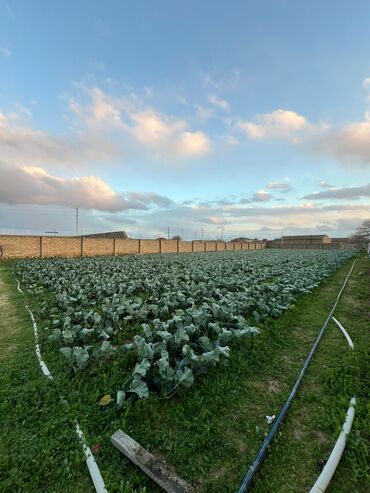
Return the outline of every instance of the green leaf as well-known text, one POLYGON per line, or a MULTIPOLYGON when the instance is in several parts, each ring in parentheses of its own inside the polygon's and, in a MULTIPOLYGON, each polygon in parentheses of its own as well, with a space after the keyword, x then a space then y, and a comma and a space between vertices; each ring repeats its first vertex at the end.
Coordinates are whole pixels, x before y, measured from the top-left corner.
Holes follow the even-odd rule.
POLYGON ((134 378, 131 387, 129 391, 137 394, 139 398, 146 398, 149 396, 149 392, 147 384, 146 384, 143 380, 134 378))
POLYGON ((73 344, 74 340, 74 336, 72 332, 71 331, 67 329, 62 332, 62 336, 65 343, 66 344, 73 344))
POLYGON ((168 382, 172 382, 174 379, 175 374, 175 370, 170 366, 169 361, 169 356, 167 351, 162 351, 162 356, 156 363, 156 364, 159 368, 159 373, 161 377, 166 383, 168 382))
POLYGON ((117 408, 120 409, 123 407, 126 395, 126 392, 122 390, 119 390, 117 393, 117 397, 116 402, 117 404, 117 408))
POLYGON ((185 343, 189 341, 189 337, 184 327, 179 327, 176 331, 174 335, 174 340, 177 345, 179 345, 185 343))
POLYGON ((134 376, 138 375, 142 377, 145 377, 147 373, 147 372, 151 366, 151 364, 149 360, 145 358, 140 363, 136 364, 136 365, 133 372, 134 376))
POLYGON ((87 365, 89 358, 89 354, 84 348, 80 347, 73 347, 73 355, 79 369, 83 369, 87 365))
POLYGON ((103 342, 100 349, 101 353, 108 353, 113 351, 114 349, 110 341, 103 341, 103 342))
POLYGON ((69 347, 62 347, 61 349, 60 347, 60 352, 65 356, 70 363, 72 363, 73 359, 72 353, 72 349, 69 347))
POLYGON ((181 385, 185 387, 190 387, 194 382, 194 378, 192 370, 187 367, 183 369, 185 370, 178 369, 176 373, 176 377, 179 385, 181 385))
POLYGON ((84 328, 83 330, 82 328, 82 332, 81 330, 83 336, 88 336, 92 334, 93 332, 94 334, 94 329, 90 329, 84 328))

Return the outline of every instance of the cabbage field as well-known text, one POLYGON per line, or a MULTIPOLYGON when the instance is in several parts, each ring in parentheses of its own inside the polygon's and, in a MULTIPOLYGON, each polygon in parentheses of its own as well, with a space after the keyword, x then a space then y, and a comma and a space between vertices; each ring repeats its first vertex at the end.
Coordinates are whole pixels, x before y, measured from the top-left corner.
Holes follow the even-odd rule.
POLYGON ((30 300, 46 344, 60 352, 60 357, 78 373, 99 363, 109 365, 113 357, 126 358, 132 362, 132 373, 117 390, 117 406, 122 407, 127 399, 148 397, 150 391, 169 397, 182 387, 190 387, 196 378, 207 372, 207 368, 226 361, 239 339, 258 336, 260 324, 270 317, 277 317, 291 306, 300 295, 311 291, 354 254, 349 250, 261 250, 260 251, 220 252, 136 256, 23 260, 16 263, 15 273, 30 300))

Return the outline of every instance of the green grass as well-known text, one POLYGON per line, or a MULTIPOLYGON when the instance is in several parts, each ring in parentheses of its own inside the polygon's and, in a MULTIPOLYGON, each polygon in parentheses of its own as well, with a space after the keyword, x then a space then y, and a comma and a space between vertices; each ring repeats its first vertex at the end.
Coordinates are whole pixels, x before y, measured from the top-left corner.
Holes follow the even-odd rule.
MULTIPOLYGON (((35 354, 32 328, 23 298, 16 290, 10 262, 1 262, 0 267, 0 289, 6 287, 0 309, 0 491, 58 491, 88 492, 92 489, 81 449, 74 433, 74 418, 77 417, 90 445, 102 444, 96 458, 110 492, 157 492, 162 491, 111 445, 109 436, 119 427, 152 452, 166 458, 181 476, 193 484, 198 493, 221 493, 235 492, 242 477, 269 429, 265 416, 278 413, 296 378, 301 366, 331 307, 350 265, 346 264, 313 293, 303 297, 279 319, 267 322, 259 337, 239 343, 227 364, 212 369, 190 389, 169 400, 153 396, 143 401, 129 402, 124 412, 118 412, 113 404, 103 407, 97 405, 98 399, 108 392, 113 396, 132 366, 116 357, 108 364, 100 364, 87 372, 74 376, 54 348, 46 344, 43 348, 44 357, 56 380, 49 382, 40 372, 35 354), (71 403, 65 407, 60 401, 61 394, 71 403)), ((355 394, 359 397, 354 425, 343 459, 328 492, 369 492, 370 478, 369 465, 369 339, 370 261, 363 256, 358 261, 335 315, 351 333, 356 349, 355 354, 349 351, 344 338, 333 323, 329 325, 290 412, 276 439, 252 489, 252 493, 307 492, 320 472, 317 461, 328 456, 342 425, 350 397, 355 394)))

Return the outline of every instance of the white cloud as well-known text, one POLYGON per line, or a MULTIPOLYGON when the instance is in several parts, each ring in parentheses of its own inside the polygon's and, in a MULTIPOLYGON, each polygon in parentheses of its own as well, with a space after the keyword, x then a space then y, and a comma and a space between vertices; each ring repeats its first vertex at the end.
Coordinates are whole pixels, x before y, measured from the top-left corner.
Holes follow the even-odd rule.
POLYGON ((240 85, 241 75, 241 71, 237 68, 233 68, 229 73, 217 74, 214 72, 209 72, 204 74, 201 78, 201 83, 204 89, 212 89, 218 91, 234 91, 238 89, 240 85))
POLYGON ((338 129, 326 133, 314 141, 312 145, 315 151, 334 157, 340 160, 347 161, 354 163, 370 163, 370 118, 359 122, 351 122, 338 129))
POLYGON ((195 105, 195 111, 196 109, 195 117, 195 121, 201 124, 203 124, 207 122, 213 116, 214 112, 213 108, 209 108, 199 105, 195 105))
POLYGON ((268 201, 272 199, 272 197, 270 193, 264 190, 260 190, 260 191, 254 193, 250 200, 253 202, 263 202, 268 201))
POLYGON ((287 181, 283 182, 269 182, 266 186, 266 188, 274 190, 277 190, 282 192, 286 192, 292 189, 292 188, 291 184, 287 181))
POLYGON ((113 212, 133 209, 140 210, 146 210, 152 207, 168 208, 174 205, 170 199, 151 192, 145 193, 129 192, 123 193, 114 191, 100 176, 81 176, 69 178, 60 177, 52 175, 42 168, 29 166, 17 167, 0 164, 0 192, 1 202, 11 204, 23 204, 56 205, 113 212))
POLYGON ((319 183, 319 186, 322 188, 335 188, 335 186, 323 180, 322 179, 319 183))
POLYGON ((128 109, 128 102, 122 98, 116 98, 109 96, 97 87, 87 87, 83 86, 83 89, 90 98, 91 104, 85 105, 81 105, 73 99, 69 99, 69 109, 88 127, 104 127, 106 130, 112 128, 127 129, 127 124, 123 121, 122 112, 128 109))
POLYGON ((273 112, 257 115, 253 122, 247 121, 241 121, 236 124, 237 128, 244 132, 250 139, 254 140, 268 138, 277 138, 290 139, 296 136, 300 132, 308 128, 309 124, 305 117, 293 111, 278 109, 273 112))
POLYGON ((211 151, 211 139, 203 132, 190 130, 186 120, 164 114, 153 108, 145 108, 135 94, 130 94, 126 97, 114 97, 106 94, 99 88, 82 86, 84 92, 89 98, 89 103, 83 105, 73 100, 69 100, 69 108, 85 126, 107 132, 114 129, 122 132, 122 136, 131 141, 131 144, 140 144, 140 150, 145 149, 155 152, 158 157, 168 159, 197 158, 211 151))
POLYGON ((208 97, 208 101, 212 104, 223 110, 227 112, 229 112, 231 108, 230 109, 230 104, 225 100, 217 98, 217 96, 215 95, 209 95, 208 97))
POLYGON ((229 134, 225 135, 223 135, 219 137, 219 140, 224 143, 228 146, 233 147, 237 147, 240 143, 238 139, 237 139, 233 136, 229 134))
POLYGON ((231 220, 223 216, 206 216, 198 218, 200 219, 197 220, 202 223, 216 225, 225 225, 232 224, 231 220))
POLYGON ((312 199, 316 200, 327 199, 341 199, 339 200, 348 199, 358 199, 368 197, 370 197, 370 183, 363 186, 352 186, 337 188, 331 188, 331 189, 313 193, 307 195, 302 198, 304 199, 312 199))
POLYGON ((0 47, 0 52, 4 57, 9 58, 12 56, 12 52, 9 48, 5 47, 0 47))
MULTIPOLYGON (((183 229, 190 232, 193 239, 195 230, 199 239, 200 228, 204 224, 204 238, 214 238, 219 235, 218 225, 225 225, 224 237, 247 236, 245 230, 259 231, 263 228, 270 228, 272 238, 275 230, 280 232, 283 227, 286 234, 292 234, 296 232, 301 234, 326 233, 331 231, 333 236, 343 236, 351 233, 353 228, 361 222, 361 220, 368 217, 369 205, 363 204, 354 205, 346 203, 324 206, 308 202, 300 205, 268 206, 264 203, 258 204, 242 205, 238 204, 220 205, 216 202, 209 201, 197 206, 193 204, 188 206, 178 205, 166 210, 149 212, 143 220, 141 216, 141 230, 147 233, 151 231, 164 230, 169 224, 171 231, 183 229)), ((257 233, 252 236, 261 236, 257 233)))
POLYGON ((17 111, 20 115, 24 115, 25 117, 30 118, 32 117, 32 113, 29 108, 28 108, 19 102, 17 100, 14 105, 17 111))
POLYGON ((171 118, 152 109, 130 114, 135 125, 130 129, 135 138, 147 146, 158 152, 165 157, 176 158, 196 157, 201 156, 207 153, 211 150, 211 142, 204 132, 193 132, 187 131, 187 124, 185 120, 175 118, 171 118))
POLYGON ((80 133, 75 136, 56 136, 44 131, 35 129, 25 124, 19 114, 5 114, 0 112, 0 158, 4 163, 20 166, 49 166, 53 165, 66 166, 78 166, 109 161, 120 156, 121 152, 115 142, 100 133, 89 131, 80 133))
POLYGON ((362 83, 362 87, 365 88, 370 87, 370 77, 366 78, 365 78, 362 83))

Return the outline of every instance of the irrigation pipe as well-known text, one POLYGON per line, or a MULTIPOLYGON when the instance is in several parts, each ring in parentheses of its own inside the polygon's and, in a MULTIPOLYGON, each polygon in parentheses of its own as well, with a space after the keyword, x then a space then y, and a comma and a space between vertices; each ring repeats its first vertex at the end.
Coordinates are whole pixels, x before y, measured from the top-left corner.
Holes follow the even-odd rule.
MULTIPOLYGON (((346 439, 351 430, 352 425, 355 413, 356 398, 352 396, 343 426, 335 445, 321 473, 309 493, 324 493, 330 482, 335 472, 344 450, 346 442, 346 439)), ((348 333, 339 321, 332 317, 334 321, 345 336, 349 346, 353 350, 354 348, 353 343, 348 333)))
MULTIPOLYGON (((90 448, 87 445, 82 431, 77 421, 76 422, 76 433, 82 445, 84 453, 86 458, 86 462, 96 493, 108 493, 98 466, 92 453, 90 448)), ((48 379, 53 380, 53 377, 42 358, 39 343, 38 327, 33 314, 28 305, 25 303, 26 308, 30 315, 32 321, 35 339, 35 350, 42 372, 48 379)), ((20 293, 24 294, 20 286, 19 280, 17 280, 17 288, 20 293)), ((63 398, 61 402, 68 403, 63 398)))
POLYGON ((333 320, 337 325, 345 337, 351 349, 354 349, 354 346, 351 338, 341 323, 333 316, 332 318, 333 320))
POLYGON ((253 481, 255 475, 261 466, 266 455, 269 447, 279 426, 285 418, 292 402, 300 386, 305 373, 310 362, 323 336, 325 330, 336 308, 344 289, 353 270, 356 260, 355 259, 349 272, 346 277, 342 286, 337 296, 334 304, 317 337, 306 359, 295 383, 285 403, 280 411, 262 445, 245 475, 236 493, 244 493, 248 491, 253 481))

